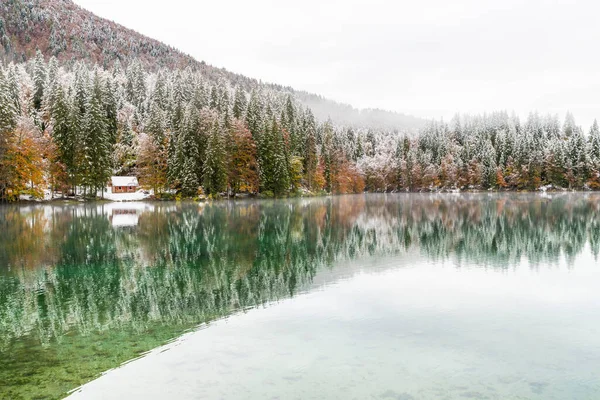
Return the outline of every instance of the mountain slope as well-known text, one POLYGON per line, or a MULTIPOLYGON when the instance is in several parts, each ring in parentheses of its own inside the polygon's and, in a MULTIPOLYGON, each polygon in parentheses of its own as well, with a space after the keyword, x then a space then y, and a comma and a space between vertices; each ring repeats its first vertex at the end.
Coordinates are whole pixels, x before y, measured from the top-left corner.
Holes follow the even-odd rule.
POLYGON ((139 60, 146 69, 155 70, 162 68, 175 69, 191 68, 202 73, 205 77, 213 82, 224 79, 249 91, 263 87, 291 93, 306 106, 309 106, 320 120, 331 118, 336 124, 375 128, 409 130, 418 129, 424 125, 424 120, 399 113, 380 110, 358 110, 346 104, 341 104, 311 93, 296 91, 292 88, 279 85, 265 84, 257 80, 200 62, 170 46, 135 32, 111 21, 99 17, 68 0, 0 0, 0 58, 6 62, 21 62, 32 58, 38 48, 46 57, 55 56, 59 61, 66 62, 77 60, 85 60, 99 65, 110 66, 118 60, 121 64, 127 65, 134 59, 139 60))

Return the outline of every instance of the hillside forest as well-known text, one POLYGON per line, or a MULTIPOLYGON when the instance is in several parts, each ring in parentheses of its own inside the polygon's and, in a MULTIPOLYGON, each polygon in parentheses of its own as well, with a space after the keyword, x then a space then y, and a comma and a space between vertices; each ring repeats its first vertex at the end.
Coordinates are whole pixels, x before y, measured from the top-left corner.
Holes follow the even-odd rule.
POLYGON ((504 111, 475 116, 457 116, 450 121, 430 122, 417 132, 385 128, 368 128, 341 124, 317 117, 292 94, 262 86, 250 89, 223 78, 216 80, 191 67, 151 70, 134 60, 127 65, 116 62, 109 67, 78 62, 64 63, 53 57, 47 60, 39 51, 30 61, 18 63, 11 62, 0 68, 0 199, 12 202, 24 194, 40 198, 46 190, 58 196, 71 195, 94 197, 104 189, 111 175, 137 175, 145 188, 152 189, 157 197, 177 195, 183 197, 247 193, 280 196, 308 193, 343 193, 405 191, 434 191, 463 189, 536 190, 545 185, 569 189, 600 189, 600 130, 596 121, 587 133, 578 126, 570 112, 562 122, 557 116, 532 113, 524 121, 504 111))

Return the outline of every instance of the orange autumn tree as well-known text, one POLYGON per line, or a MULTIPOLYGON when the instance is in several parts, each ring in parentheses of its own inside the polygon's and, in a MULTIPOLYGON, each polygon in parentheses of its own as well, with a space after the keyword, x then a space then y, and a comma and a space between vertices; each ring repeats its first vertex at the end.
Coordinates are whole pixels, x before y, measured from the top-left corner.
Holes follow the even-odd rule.
POLYGON ((323 158, 319 156, 317 167, 312 178, 312 186, 311 188, 317 192, 320 192, 324 190, 326 182, 325 179, 325 168, 323 158))
POLYGON ((257 147, 248 128, 246 126, 242 120, 234 119, 231 126, 230 143, 228 144, 229 158, 229 183, 232 190, 235 193, 245 192, 250 193, 258 192, 259 180, 257 158, 257 147))
POLYGON ((356 166, 352 163, 346 160, 340 164, 339 171, 336 177, 337 181, 337 193, 341 194, 356 193, 362 193, 365 189, 365 181, 362 175, 356 166))
POLYGON ((3 137, 3 153, 0 162, 0 176, 3 183, 0 194, 4 200, 11 201, 15 201, 19 199, 19 195, 24 194, 28 194, 34 197, 43 197, 43 190, 44 176, 43 149, 40 143, 41 139, 32 121, 27 118, 21 118, 14 129, 4 132, 3 137))
POLYGON ((142 185, 153 189, 154 195, 161 194, 167 183, 167 140, 165 135, 164 143, 157 143, 158 139, 146 134, 140 134, 140 143, 138 151, 138 174, 142 185))

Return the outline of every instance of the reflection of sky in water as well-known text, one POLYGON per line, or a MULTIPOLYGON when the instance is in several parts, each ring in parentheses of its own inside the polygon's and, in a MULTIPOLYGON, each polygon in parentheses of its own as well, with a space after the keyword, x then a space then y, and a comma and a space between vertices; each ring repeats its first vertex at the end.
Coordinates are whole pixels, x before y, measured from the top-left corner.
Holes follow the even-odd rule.
POLYGON ((510 270, 487 270, 474 267, 456 268, 454 264, 401 257, 372 258, 354 264, 355 274, 293 298, 218 321, 119 369, 89 384, 73 397, 90 399, 125 396, 130 399, 169 398, 319 399, 323 398, 440 399, 497 399, 516 398, 539 399, 593 399, 600 391, 600 297, 597 290, 600 270, 588 251, 576 259, 577 269, 568 269, 564 260, 551 268, 531 269, 524 263, 510 270))

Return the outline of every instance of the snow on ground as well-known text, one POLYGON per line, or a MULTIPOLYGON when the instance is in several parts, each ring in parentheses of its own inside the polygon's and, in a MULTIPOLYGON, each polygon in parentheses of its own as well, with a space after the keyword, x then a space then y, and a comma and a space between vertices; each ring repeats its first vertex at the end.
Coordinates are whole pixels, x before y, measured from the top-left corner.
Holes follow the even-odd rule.
MULTIPOLYGON (((111 188, 107 188, 103 195, 102 191, 97 192, 97 196, 100 200, 103 196, 105 200, 108 200, 118 202, 141 201, 147 199, 152 196, 152 191, 149 191, 147 195, 144 191, 140 190, 134 193, 112 193, 111 188)), ((44 197, 39 199, 35 199, 30 195, 25 195, 23 194, 19 196, 20 200, 27 201, 47 201, 53 199, 51 191, 46 189, 44 192, 44 197)), ((54 199, 59 199, 62 197, 60 193, 55 193, 54 199)), ((81 188, 78 192, 81 193, 81 188)))
MULTIPOLYGON (((104 192, 104 199, 114 201, 138 201, 143 200, 148 198, 152 195, 151 191, 146 194, 140 190, 134 193, 112 193, 110 188, 106 188, 108 189, 104 192)), ((97 195, 100 198, 102 198, 102 192, 98 192, 97 195)))

